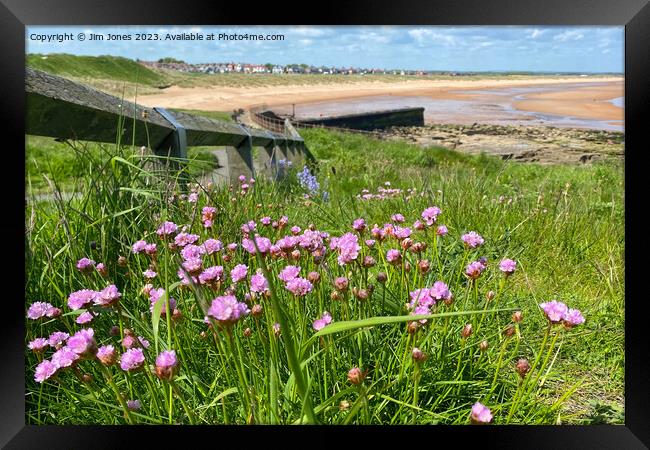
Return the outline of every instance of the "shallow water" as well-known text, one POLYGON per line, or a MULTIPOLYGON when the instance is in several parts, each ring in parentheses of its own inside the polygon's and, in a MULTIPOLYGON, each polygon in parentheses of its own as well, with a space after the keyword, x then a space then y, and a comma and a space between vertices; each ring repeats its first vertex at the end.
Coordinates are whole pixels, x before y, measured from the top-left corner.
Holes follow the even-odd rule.
MULTIPOLYGON (((527 95, 545 92, 554 92, 585 87, 604 86, 608 83, 571 83, 567 84, 501 88, 477 90, 458 90, 451 93, 474 95, 473 99, 436 99, 426 96, 390 95, 373 96, 295 105, 295 116, 298 120, 302 119, 334 116, 408 107, 425 107, 424 118, 426 123, 463 124, 479 123, 501 125, 540 125, 620 131, 624 130, 623 121, 607 121, 586 119, 567 116, 517 110, 512 106, 513 102, 524 99, 527 95)), ((284 105, 272 108, 276 112, 282 114, 292 114, 292 105, 284 105)), ((607 101, 621 108, 624 108, 624 97, 618 97, 607 101)))

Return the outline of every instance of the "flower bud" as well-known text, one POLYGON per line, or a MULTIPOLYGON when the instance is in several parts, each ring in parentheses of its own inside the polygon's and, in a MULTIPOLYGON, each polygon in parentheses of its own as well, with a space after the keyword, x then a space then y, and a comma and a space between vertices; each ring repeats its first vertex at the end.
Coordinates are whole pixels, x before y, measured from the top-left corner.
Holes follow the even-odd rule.
POLYGON ((118 260, 117 261, 118 266, 122 267, 126 267, 127 263, 127 259, 123 256, 119 256, 118 260))
POLYGON ((443 301, 446 306, 450 306, 453 303, 454 299, 453 294, 449 293, 451 294, 447 297, 443 299, 443 301))
POLYGON ((256 318, 261 316, 263 311, 263 308, 261 304, 255 304, 251 309, 251 314, 256 318))
POLYGON ((181 311, 179 309, 175 308, 174 309, 172 313, 172 320, 176 321, 177 322, 181 320, 183 316, 181 311))
POLYGON ((468 338, 472 333, 472 325, 468 323, 468 324, 465 325, 462 330, 461 333, 462 338, 468 338))
POLYGON ((508 325, 504 331, 503 333, 505 337, 510 337, 515 333, 515 329, 514 326, 510 325, 508 325))
POLYGON ((243 335, 246 337, 250 337, 252 334, 252 330, 248 327, 244 330, 243 335))
POLYGON ((488 349, 489 345, 488 341, 487 340, 483 340, 479 345, 479 349, 483 352, 484 352, 488 349))
POLYGON ((300 259, 301 255, 300 251, 296 249, 291 252, 291 256, 293 260, 298 260, 300 259))
POLYGON ((494 299, 495 295, 496 295, 494 291, 488 291, 486 295, 487 301, 490 301, 494 299))
POLYGON ((412 358, 417 362, 421 362, 425 360, 426 360, 427 356, 425 355, 423 351, 416 347, 414 347, 412 351, 412 358))
POLYGON ((320 275, 318 272, 312 271, 313 272, 309 272, 307 276, 308 281, 315 285, 316 284, 320 281, 320 275))
POLYGON ((343 299, 343 295, 338 291, 335 290, 331 292, 330 296, 332 300, 339 300, 343 299))
POLYGON ((523 358, 518 360, 515 367, 516 371, 520 376, 523 379, 530 370, 531 368, 529 361, 523 358))
POLYGON ((206 339, 207 337, 207 333, 205 331, 201 331, 199 334, 199 335, 202 339, 206 339))
POLYGON ((420 325, 417 321, 412 321, 407 323, 407 331, 409 334, 413 334, 416 333, 420 325))
POLYGON ((82 379, 84 383, 91 383, 93 380, 93 378, 91 374, 90 374, 87 373, 82 375, 82 379))
POLYGON ((350 403, 346 400, 342 400, 339 405, 339 410, 341 411, 345 411, 349 409, 350 405, 350 403))
POLYGON ((512 316, 513 323, 514 322, 518 323, 521 322, 523 319, 523 315, 521 311, 515 311, 512 316))
POLYGON ((370 268, 376 265, 376 260, 371 256, 365 256, 363 260, 362 265, 365 268, 370 268))
POLYGON ((368 300, 369 294, 367 290, 362 288, 358 288, 354 287, 352 290, 353 295, 359 300, 362 301, 368 300))
POLYGON ((407 260, 404 264, 404 268, 405 272, 409 273, 411 270, 411 265, 407 260))
POLYGON ((337 277, 334 281, 334 285, 337 290, 341 292, 343 292, 347 291, 349 283, 348 279, 344 277, 337 277))
POLYGON ((404 250, 408 250, 413 244, 413 240, 410 238, 406 238, 402 240, 400 244, 401 246, 404 250))
POLYGON ((430 264, 428 260, 421 260, 417 262, 418 270, 421 274, 426 274, 430 269, 430 264))
POLYGON ((380 283, 384 284, 387 280, 387 274, 383 272, 379 272, 376 277, 377 281, 380 283))
POLYGON ((365 373, 362 372, 360 368, 356 367, 354 367, 348 371, 347 377, 350 382, 355 385, 360 385, 363 381, 365 377, 365 373))
POLYGON ((116 336, 120 334, 120 330, 118 326, 112 326, 109 332, 110 335, 112 336, 116 336))
POLYGON ((228 254, 224 254, 223 257, 224 262, 230 262, 232 259, 232 255, 228 254))

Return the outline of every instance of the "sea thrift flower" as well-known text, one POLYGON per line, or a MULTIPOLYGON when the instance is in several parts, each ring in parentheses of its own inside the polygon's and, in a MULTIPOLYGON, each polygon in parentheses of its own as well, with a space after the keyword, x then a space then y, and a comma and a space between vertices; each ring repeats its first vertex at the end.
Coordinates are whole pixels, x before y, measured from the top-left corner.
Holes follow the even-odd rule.
POLYGON ((82 272, 87 273, 93 270, 95 266, 95 261, 91 260, 88 258, 84 257, 79 260, 76 265, 77 269, 82 272))
POLYGON ((477 424, 485 424, 490 423, 493 417, 489 408, 478 402, 477 402, 472 406, 471 413, 471 419, 472 423, 477 424))
POLYGON ((269 286, 268 282, 262 273, 259 272, 251 277, 251 292, 261 293, 269 290, 269 286))
POLYGON ((232 253, 237 249, 238 245, 237 243, 231 243, 226 246, 227 250, 232 253))
POLYGON ((412 233, 411 229, 407 227, 401 228, 403 227, 395 227, 393 232, 395 237, 399 239, 404 239, 409 238, 409 237, 412 233))
MULTIPOLYGON (((151 289, 149 293, 150 307, 150 312, 154 313, 153 312, 155 305, 165 297, 166 292, 164 288, 160 288, 156 289, 151 289)), ((169 309, 171 312, 176 306, 176 301, 173 297, 168 297, 169 309)), ((163 301, 161 308, 161 316, 166 317, 167 309, 167 303, 163 301)))
POLYGON ((352 226, 354 230, 361 233, 362 232, 366 229, 366 224, 364 218, 360 218, 353 221, 353 225, 352 226))
POLYGON ((80 356, 67 346, 61 348, 54 353, 51 358, 52 363, 58 368, 64 368, 72 366, 80 357, 80 356))
POLYGON ((210 284, 216 282, 223 281, 224 270, 222 266, 213 266, 203 270, 203 272, 199 275, 198 279, 201 284, 210 284))
POLYGON ((559 323, 563 320, 568 312, 568 308, 564 303, 553 300, 552 302, 543 303, 539 305, 541 307, 550 323, 554 324, 559 323))
POLYGON ((73 310, 76 310, 84 308, 92 304, 99 293, 93 290, 84 289, 82 290, 76 291, 70 294, 68 298, 68 307, 73 310))
POLYGON ((108 275, 108 271, 106 267, 103 263, 98 263, 95 267, 100 276, 105 277, 109 276, 108 275))
POLYGON ((355 385, 360 385, 363 381, 365 377, 365 373, 361 371, 361 369, 357 367, 354 367, 348 371, 347 377, 350 382, 355 385))
POLYGON ((201 258, 205 251, 205 247, 192 244, 189 244, 183 247, 180 253, 183 259, 186 260, 201 258))
POLYGON ((175 223, 168 221, 167 221, 162 224, 161 225, 156 232, 160 237, 166 237, 172 234, 177 232, 178 228, 178 227, 175 223))
POLYGON ((256 229, 256 225, 255 221, 251 221, 253 220, 250 221, 246 223, 241 226, 241 231, 245 234, 251 233, 252 232, 256 229))
POLYGON ((251 313, 253 316, 254 317, 260 317, 263 311, 263 306, 260 304, 256 304, 254 305, 253 305, 251 313))
POLYGON ((147 245, 146 243, 144 250, 146 254, 152 256, 156 254, 157 252, 157 244, 153 243, 148 243, 147 245))
POLYGON ((358 236, 352 233, 345 233, 344 235, 338 238, 332 238, 330 245, 331 249, 336 249, 339 253, 337 260, 340 265, 344 265, 356 259, 361 248, 358 244, 358 236))
POLYGON ((419 231, 424 230, 425 228, 425 224, 419 220, 416 220, 413 224, 413 228, 419 231))
POLYGON ((155 372, 158 378, 166 380, 171 380, 178 371, 178 360, 176 354, 174 350, 170 350, 168 351, 164 351, 159 354, 156 359, 155 372))
POLYGON ((55 308, 50 303, 42 302, 36 302, 29 306, 27 314, 27 318, 34 320, 50 315, 51 316, 53 311, 55 308))
POLYGON ((387 251, 386 258, 389 263, 394 264, 396 265, 401 263, 401 255, 399 251, 395 249, 391 249, 387 251))
POLYGON ((267 216, 260 218, 260 222, 265 226, 269 226, 271 223, 271 218, 267 216))
POLYGON ((248 271, 247 265, 239 264, 232 269, 231 274, 231 278, 234 283, 236 283, 246 278, 248 271))
POLYGON ((473 280, 478 278, 482 273, 485 269, 485 265, 478 261, 474 261, 466 266, 465 273, 466 276, 473 280))
POLYGON ((300 277, 297 277, 292 279, 286 283, 286 288, 296 296, 304 296, 308 294, 313 288, 312 283, 305 279, 300 277))
POLYGON ((372 248, 376 242, 376 241, 372 239, 367 239, 369 240, 365 240, 365 244, 370 248, 372 248))
POLYGON ((348 288, 349 282, 347 278, 345 277, 336 277, 334 281, 334 285, 337 290, 343 292, 347 290, 348 288))
POLYGON ((473 231, 469 232, 469 233, 462 235, 461 239, 467 247, 472 248, 476 248, 480 246, 484 243, 484 239, 477 233, 473 231))
POLYGON ((205 249, 205 253, 209 255, 213 254, 213 253, 221 251, 223 249, 223 245, 222 242, 216 239, 207 239, 201 246, 205 249))
POLYGON ((36 382, 41 383, 50 378, 55 374, 58 369, 57 365, 48 360, 43 360, 36 368, 34 378, 36 382))
POLYGON ((234 295, 225 295, 214 298, 208 311, 208 315, 216 320, 221 324, 228 326, 233 324, 251 312, 245 303, 238 302, 234 295))
POLYGON ((269 252, 272 244, 270 240, 267 238, 256 235, 255 237, 255 241, 246 238, 242 240, 242 247, 251 254, 255 254, 257 251, 255 245, 256 243, 259 251, 263 255, 269 252))
POLYGON ((436 235, 440 236, 444 236, 448 234, 448 230, 446 226, 445 225, 441 225, 436 228, 436 235))
POLYGON ((154 271, 149 269, 143 272, 143 276, 148 279, 152 279, 156 277, 157 275, 158 274, 154 271))
POLYGON ((188 195, 188 200, 186 200, 190 203, 196 203, 198 200, 198 193, 194 192, 193 192, 188 195))
MULTIPOLYGON (((409 314, 412 315, 427 315, 431 314, 430 308, 424 305, 419 305, 414 308, 414 310, 409 314)), ((429 320, 427 319, 420 319, 419 322, 420 324, 424 324, 429 320)))
POLYGON ((318 272, 312 271, 313 272, 309 272, 307 278, 311 283, 315 285, 316 284, 320 281, 320 275, 318 272))
POLYGON ((530 370, 531 368, 529 361, 526 359, 522 358, 517 361, 515 368, 516 371, 520 376, 523 379, 530 370))
POLYGON ((473 331, 472 329, 472 325, 468 323, 463 328, 461 332, 461 337, 463 338, 467 338, 471 335, 473 331))
POLYGON ((202 260, 199 258, 192 258, 187 260, 182 263, 182 268, 188 273, 193 276, 200 274, 202 270, 202 260))
POLYGON ((499 265, 499 269, 507 276, 508 276, 515 272, 516 266, 516 262, 513 260, 509 259, 505 259, 501 261, 499 265))
POLYGON ((313 322, 313 326, 314 330, 319 331, 332 322, 332 318, 329 312, 325 311, 324 311, 321 317, 313 322))
POLYGON ((279 336, 280 334, 280 324, 276 322, 276 323, 273 324, 273 328, 275 336, 279 336))
POLYGON ((430 289, 425 288, 423 289, 417 289, 414 291, 410 292, 411 301, 409 305, 413 308, 416 304, 420 306, 430 307, 434 305, 436 301, 430 294, 430 289))
POLYGON ((105 288, 96 295, 94 301, 95 304, 100 306, 107 307, 112 305, 116 303, 121 296, 121 294, 115 285, 110 285, 105 288))
POLYGON ((140 409, 141 407, 141 403, 140 401, 136 399, 136 400, 126 400, 127 408, 132 411, 136 411, 140 409))
POLYGON ((278 274, 278 276, 282 281, 286 283, 290 281, 298 276, 300 271, 300 267, 296 266, 288 265, 278 274))
POLYGON ((31 350, 35 352, 40 352, 44 350, 49 345, 48 340, 49 339, 44 338, 40 337, 42 338, 37 338, 29 342, 28 347, 31 350))
POLYGON ((402 223, 406 220, 405 219, 403 215, 398 213, 391 216, 391 220, 397 223, 402 223))
POLYGON ((194 234, 190 234, 183 232, 181 232, 175 236, 174 242, 176 246, 181 247, 183 247, 187 245, 192 244, 197 241, 198 241, 199 237, 198 235, 194 234))
POLYGON ((148 243, 144 240, 140 240, 136 242, 135 242, 132 247, 132 251, 135 255, 144 251, 147 244, 148 243))
POLYGON ((122 355, 120 359, 120 366, 122 370, 129 372, 133 372, 138 370, 143 367, 145 359, 143 351, 141 348, 128 348, 122 355))
POLYGON ((297 226, 292 226, 290 230, 293 235, 298 235, 300 233, 301 229, 301 228, 297 226))
POLYGON ((58 332, 53 332, 48 338, 48 342, 51 347, 58 349, 66 342, 69 337, 69 333, 62 332, 56 331, 58 332))
POLYGON ((585 322, 585 319, 579 310, 575 309, 568 309, 567 313, 565 314, 563 322, 565 327, 568 329, 581 324, 585 322))
POLYGON ((94 318, 94 317, 90 312, 86 311, 79 315, 74 321, 78 324, 86 324, 91 322, 94 318))
POLYGON ((130 334, 126 334, 122 340, 122 344, 126 349, 130 349, 138 346, 138 341, 136 337, 130 334))
POLYGON ((108 366, 115 364, 117 360, 117 354, 115 348, 111 345, 107 345, 99 348, 97 351, 96 357, 98 358, 103 365, 108 366))
POLYGON ((88 358, 94 356, 97 351, 97 346, 94 337, 94 330, 90 328, 88 329, 82 329, 70 337, 67 342, 67 347, 69 348, 82 358, 88 358))
POLYGON ((148 340, 147 340, 141 336, 138 337, 138 341, 139 341, 141 346, 146 349, 150 347, 150 344, 148 340))
POLYGON ((426 356, 423 351, 416 347, 415 346, 412 350, 412 358, 417 362, 421 362, 425 360, 426 356))

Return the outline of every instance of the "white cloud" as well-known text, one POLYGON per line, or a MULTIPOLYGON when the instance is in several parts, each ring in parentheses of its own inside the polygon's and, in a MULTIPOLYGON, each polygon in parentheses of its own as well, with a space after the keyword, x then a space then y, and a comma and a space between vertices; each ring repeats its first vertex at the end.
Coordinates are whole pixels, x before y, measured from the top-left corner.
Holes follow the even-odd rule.
POLYGON ((547 32, 549 30, 546 30, 534 29, 528 32, 527 38, 531 39, 535 39, 540 36, 547 32))
POLYGON ((572 40, 580 40, 584 38, 584 34, 578 30, 570 30, 558 34, 553 37, 554 41, 565 42, 572 40))
POLYGON ((423 45, 429 43, 441 43, 448 46, 454 46, 456 43, 454 36, 433 31, 429 29, 421 28, 410 30, 409 29, 408 33, 418 44, 423 45))

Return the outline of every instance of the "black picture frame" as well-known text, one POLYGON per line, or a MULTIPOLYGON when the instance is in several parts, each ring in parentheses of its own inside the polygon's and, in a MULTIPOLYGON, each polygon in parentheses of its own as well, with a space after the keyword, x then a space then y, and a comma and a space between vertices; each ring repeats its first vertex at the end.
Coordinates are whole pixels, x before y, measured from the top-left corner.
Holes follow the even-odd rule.
POLYGON ((225 445, 229 438, 254 437, 264 438, 262 445, 313 445, 305 433, 323 432, 329 445, 368 445, 368 439, 395 439, 407 445, 443 445, 438 439, 443 436, 462 448, 472 439, 480 447, 625 449, 648 448, 650 435, 647 340, 643 307, 648 295, 634 296, 644 282, 644 264, 637 264, 646 253, 646 245, 636 245, 636 241, 644 242, 644 221, 633 214, 643 214, 645 154, 647 150, 643 117, 650 104, 650 6, 647 0, 527 0, 398 1, 358 1, 354 3, 274 2, 265 3, 152 0, 48 0, 0 0, 0 45, 3 63, 0 86, 3 107, 0 111, 0 120, 3 126, 4 172, 2 177, 5 207, 16 211, 5 214, 0 226, 4 238, 5 260, 18 272, 24 249, 18 236, 24 231, 24 206, 15 191, 24 176, 16 167, 24 167, 24 158, 19 149, 24 146, 25 102, 24 85, 25 27, 31 25, 214 25, 218 24, 325 25, 625 25, 625 138, 626 243, 634 244, 626 247, 625 282, 626 286, 625 425, 563 426, 411 427, 326 427, 274 428, 270 427, 58 426, 25 426, 24 306, 17 277, 5 277, 5 286, 12 289, 4 294, 0 346, 0 445, 10 449, 35 448, 111 448, 134 447, 138 441, 146 442, 147 448, 167 448, 180 438, 185 443, 198 440, 214 445, 225 445), (432 433, 431 438, 418 435, 432 433))

